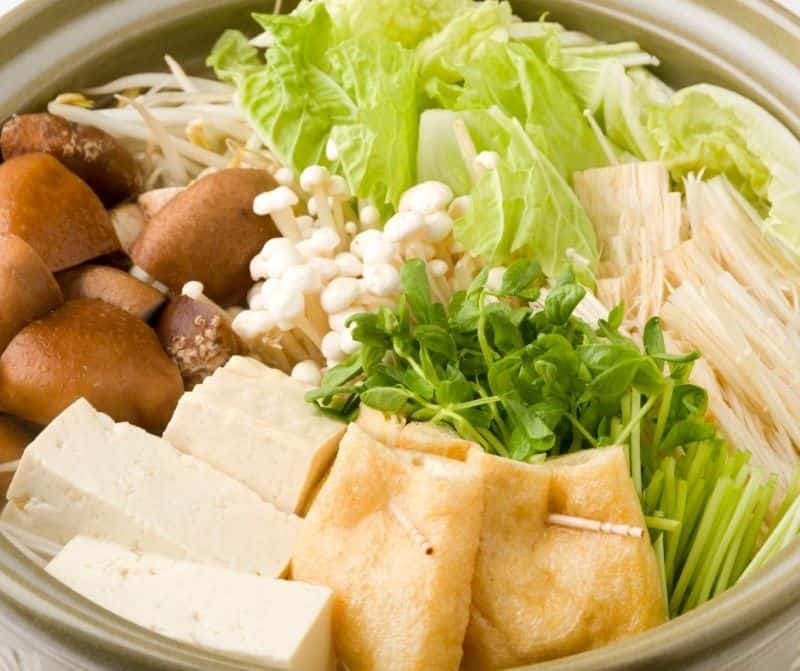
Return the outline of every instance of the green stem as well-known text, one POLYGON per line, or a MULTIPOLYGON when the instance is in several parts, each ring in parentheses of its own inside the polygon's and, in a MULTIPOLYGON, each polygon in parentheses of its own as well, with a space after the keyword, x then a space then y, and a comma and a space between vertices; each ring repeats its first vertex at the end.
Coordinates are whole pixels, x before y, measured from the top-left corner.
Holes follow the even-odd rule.
POLYGON ((570 413, 568 413, 567 416, 574 428, 576 428, 580 433, 594 448, 598 447, 598 443, 596 439, 590 434, 587 431, 576 417, 575 417, 570 413))
POLYGON ((485 299, 487 295, 486 289, 479 295, 479 319, 477 329, 477 335, 481 351, 488 367, 494 362, 496 355, 489 344, 486 332, 486 324, 485 299))
POLYGON ((671 405, 671 401, 674 389, 674 381, 669 379, 663 392, 662 396, 656 425, 653 437, 651 449, 653 456, 657 455, 659 447, 665 431, 671 405))
POLYGON ((632 432, 651 409, 658 397, 656 396, 652 396, 631 419, 619 435, 616 440, 617 443, 624 443, 630 436, 632 432))
MULTIPOLYGON (((637 422, 635 428, 631 430, 631 473, 637 495, 641 498, 642 490, 641 439, 641 423, 637 422)), ((638 391, 634 390, 631 397, 631 414, 634 418, 638 417, 641 410, 641 397, 638 391)))
POLYGON ((655 516, 646 516, 645 521, 646 525, 649 529, 653 529, 672 533, 679 530, 681 524, 679 520, 678 520, 655 516))

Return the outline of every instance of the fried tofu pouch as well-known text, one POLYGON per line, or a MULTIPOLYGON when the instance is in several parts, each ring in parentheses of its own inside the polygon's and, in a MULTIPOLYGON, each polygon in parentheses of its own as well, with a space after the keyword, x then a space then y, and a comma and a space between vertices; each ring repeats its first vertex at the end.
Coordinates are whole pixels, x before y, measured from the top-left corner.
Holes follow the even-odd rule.
POLYGON ((606 448, 555 459, 540 466, 522 464, 473 451, 468 460, 482 469, 486 487, 483 527, 474 580, 471 615, 464 646, 464 668, 470 671, 500 669, 562 657, 600 647, 626 636, 649 629, 667 620, 655 555, 646 535, 640 539, 549 526, 545 522, 547 513, 558 513, 637 526, 645 525, 639 502, 630 478, 624 453, 620 448, 606 448))
POLYGON ((460 461, 465 461, 470 450, 478 447, 475 443, 465 440, 446 428, 429 423, 417 422, 406 423, 403 419, 393 415, 388 415, 363 405, 360 409, 357 424, 370 436, 388 446, 418 451, 460 461))
POLYGON ((455 671, 460 665, 481 526, 484 490, 483 480, 474 465, 410 451, 385 447, 352 423, 343 439, 335 462, 305 520, 292 565, 292 578, 329 587, 334 591, 333 635, 338 658, 351 671, 455 671))

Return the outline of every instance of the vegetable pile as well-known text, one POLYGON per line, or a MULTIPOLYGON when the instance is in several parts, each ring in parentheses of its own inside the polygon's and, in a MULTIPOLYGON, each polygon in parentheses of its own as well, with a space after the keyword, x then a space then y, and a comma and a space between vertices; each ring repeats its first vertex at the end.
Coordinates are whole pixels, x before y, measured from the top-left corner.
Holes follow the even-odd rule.
POLYGON ((576 273, 590 283, 598 261, 598 247, 591 224, 570 187, 573 172, 626 160, 663 160, 678 185, 688 174, 724 175, 765 218, 761 225, 767 238, 796 257, 800 254, 800 227, 797 222, 800 143, 776 120, 752 102, 721 88, 703 84, 674 92, 642 67, 659 62, 630 42, 609 45, 545 21, 520 22, 506 2, 458 0, 436 3, 350 0, 304 1, 290 16, 255 14, 264 34, 250 41, 239 31, 225 31, 207 60, 220 79, 236 84, 244 111, 266 147, 285 165, 297 171, 320 162, 346 177, 353 195, 388 212, 397 207, 400 194, 416 182, 431 179, 446 182, 457 195, 472 194, 473 210, 456 223, 456 233, 470 253, 498 266, 521 257, 534 258, 552 278, 577 260, 576 273), (454 130, 454 121, 471 135, 477 151, 495 151, 500 157, 498 169, 478 176, 462 159, 463 141, 454 130), (336 148, 326 159, 326 147, 336 148))
POLYGON ((457 293, 447 306, 433 302, 423 261, 410 260, 402 268, 403 293, 397 309, 383 308, 351 317, 353 339, 361 343, 360 351, 327 372, 320 387, 306 396, 326 412, 349 421, 361 403, 384 412, 445 425, 494 454, 529 462, 586 448, 621 445, 626 449, 635 487, 640 494, 662 573, 670 611, 675 616, 700 604, 724 590, 786 546, 797 533, 800 523, 797 477, 772 520, 770 534, 764 543, 760 533, 775 495, 776 478, 748 465, 749 453, 733 452, 706 417, 707 391, 687 381, 699 353, 673 354, 667 353, 659 319, 650 319, 644 332, 644 351, 619 329, 625 306, 620 305, 594 328, 573 314, 587 292, 569 272, 545 292, 546 277, 536 261, 516 261, 502 274, 484 269, 467 291, 457 293))

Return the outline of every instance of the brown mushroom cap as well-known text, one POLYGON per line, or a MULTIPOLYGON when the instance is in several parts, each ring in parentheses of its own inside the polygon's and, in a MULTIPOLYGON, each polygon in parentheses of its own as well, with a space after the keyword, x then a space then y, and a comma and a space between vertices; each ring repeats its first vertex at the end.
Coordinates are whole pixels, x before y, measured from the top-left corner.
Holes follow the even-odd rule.
POLYGON ((219 307, 208 302, 181 295, 171 300, 160 316, 156 330, 163 347, 179 367, 183 376, 186 387, 190 389, 227 362, 239 349, 238 340, 227 317, 219 307))
POLYGON ((38 424, 47 424, 78 398, 84 397, 96 408, 119 421, 127 421, 159 434, 168 422, 183 391, 180 371, 164 352, 153 330, 139 319, 116 307, 99 300, 81 299, 68 302, 42 319, 29 325, 14 338, 0 358, 0 409, 38 424))
POLYGON ((119 269, 107 266, 88 264, 59 273, 56 277, 66 300, 85 298, 96 298, 123 309, 141 319, 147 321, 166 300, 162 293, 119 269))
POLYGON ((2 352, 15 335, 28 323, 40 317, 63 302, 62 293, 51 272, 37 253, 22 239, 17 236, 0 233, 0 352, 2 352))
MULTIPOLYGON (((15 461, 21 458, 25 448, 35 438, 35 432, 33 427, 12 416, 0 414, 0 464, 15 461)), ((13 472, 0 472, 0 495, 4 496, 13 476, 13 472)))
POLYGON ((0 232, 16 234, 33 247, 52 271, 62 270, 119 249, 119 243, 102 204, 88 185, 51 156, 41 154, 28 154, 11 159, 0 165, 0 232))
POLYGON ((178 294, 186 282, 196 280, 204 284, 206 296, 225 307, 235 304, 243 299, 252 282, 249 272, 250 261, 260 251, 267 240, 279 234, 271 218, 255 215, 252 210, 253 200, 258 193, 276 188, 277 184, 267 171, 252 169, 228 169, 204 177, 171 199, 149 222, 131 250, 134 263, 178 294))
POLYGON ((141 172, 131 153, 109 134, 94 127, 73 123, 63 118, 46 113, 21 115, 14 117, 4 124, 0 138, 3 156, 6 160, 29 153, 45 153, 54 157, 86 182, 95 192, 107 208, 140 193, 143 182, 141 172))

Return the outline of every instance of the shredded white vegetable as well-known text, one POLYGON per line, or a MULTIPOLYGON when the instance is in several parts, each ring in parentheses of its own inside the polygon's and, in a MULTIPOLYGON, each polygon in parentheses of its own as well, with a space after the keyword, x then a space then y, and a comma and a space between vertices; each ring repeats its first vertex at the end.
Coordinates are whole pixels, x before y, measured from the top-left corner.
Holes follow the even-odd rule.
POLYGON ((237 102, 234 87, 211 79, 189 76, 176 60, 168 55, 164 57, 170 73, 143 73, 127 76, 74 95, 60 96, 50 103, 48 111, 74 122, 94 126, 114 136, 130 149, 145 169, 145 184, 148 189, 169 186, 184 186, 209 171, 254 164, 274 171, 280 167, 258 137, 254 134, 237 102), (100 97, 113 95, 118 102, 116 107, 101 105, 95 108, 85 96, 100 97))

